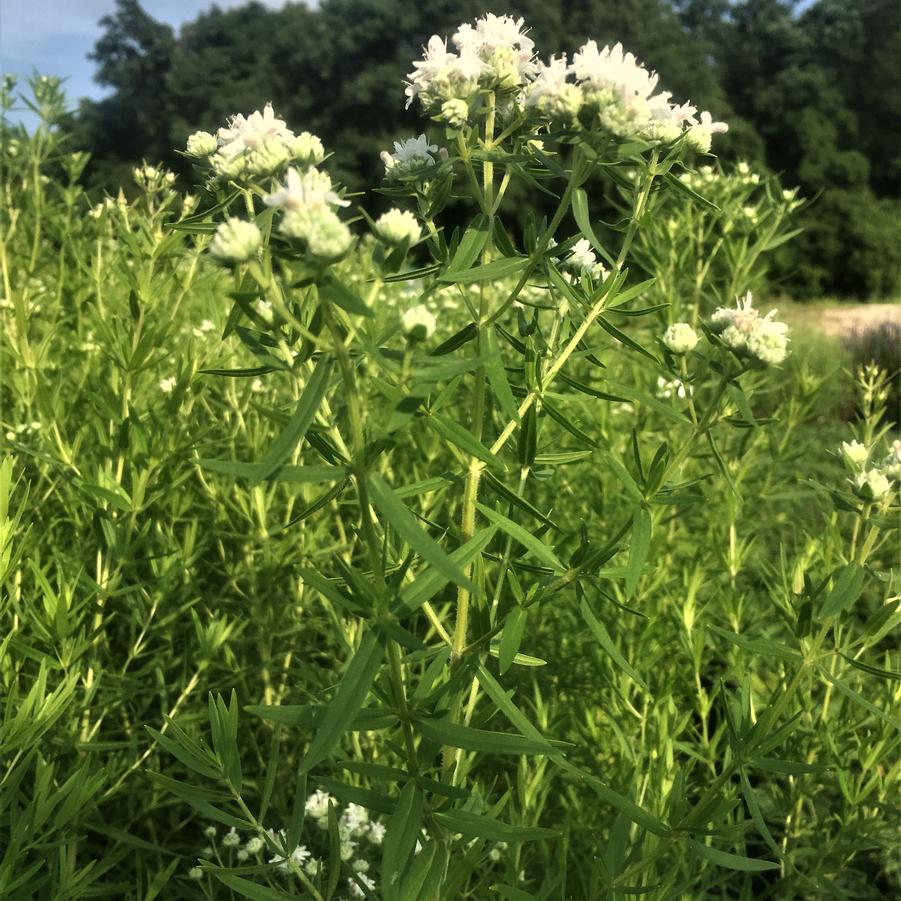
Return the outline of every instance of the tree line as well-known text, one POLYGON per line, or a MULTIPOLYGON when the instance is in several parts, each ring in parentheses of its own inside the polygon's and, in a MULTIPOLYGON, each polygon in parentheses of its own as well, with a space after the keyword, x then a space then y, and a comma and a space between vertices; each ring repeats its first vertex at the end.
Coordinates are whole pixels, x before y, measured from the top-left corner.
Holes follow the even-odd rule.
MULTIPOLYGON (((600 43, 620 41, 660 74, 661 86, 730 122, 730 131, 716 146, 723 163, 740 159, 779 174, 785 187, 797 186, 813 202, 802 215, 803 234, 784 256, 777 278, 780 287, 798 297, 824 295, 871 297, 896 294, 901 255, 897 238, 901 197, 901 29, 898 0, 822 0, 802 8, 793 0, 576 0, 556 5, 542 0, 517 0, 493 11, 525 16, 541 46, 570 51, 592 36, 600 43)), ((315 7, 291 3, 276 11, 255 3, 225 11, 214 7, 177 31, 151 17, 136 0, 116 0, 116 11, 102 19, 102 34, 92 54, 98 82, 112 90, 108 98, 82 101, 72 121, 78 143, 93 154, 89 176, 95 186, 112 188, 127 180, 130 167, 142 159, 160 161, 185 174, 190 166, 174 152, 195 129, 212 130, 234 112, 255 110, 269 100, 293 128, 314 131, 335 154, 333 173, 355 190, 378 182, 381 171, 378 151, 425 125, 404 108, 402 81, 430 34, 451 34, 458 24, 486 12, 487 0, 325 0, 315 7)))

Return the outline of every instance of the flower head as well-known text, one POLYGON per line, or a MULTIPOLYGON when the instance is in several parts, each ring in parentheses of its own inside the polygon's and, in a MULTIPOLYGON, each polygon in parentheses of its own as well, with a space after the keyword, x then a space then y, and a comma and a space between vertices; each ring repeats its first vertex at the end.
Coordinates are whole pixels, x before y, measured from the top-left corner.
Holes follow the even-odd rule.
POLYGON ((434 333, 437 322, 435 315, 424 305, 419 305, 406 310, 401 317, 401 327, 410 340, 426 340, 434 333))
POLYGON ((667 348, 673 353, 678 354, 682 354, 689 353, 698 343, 699 337, 693 328, 687 323, 679 323, 671 324, 665 331, 662 339, 667 348))
POLYGON ((269 206, 278 206, 290 211, 324 209, 330 206, 341 207, 349 206, 349 201, 342 200, 334 190, 331 180, 327 174, 310 166, 302 174, 294 166, 287 169, 284 185, 280 185, 278 190, 265 196, 264 203, 269 206))
POLYGON ((758 310, 754 308, 752 294, 749 292, 742 300, 738 301, 735 308, 718 308, 711 318, 709 325, 711 331, 719 336, 722 342, 740 356, 752 357, 765 364, 774 365, 783 362, 788 353, 787 325, 774 319, 777 310, 770 311, 767 315, 762 317, 758 310))
POLYGON ((210 156, 218 150, 219 145, 216 137, 209 133, 204 131, 199 131, 190 135, 187 140, 186 151, 189 155, 200 158, 210 156))
POLYGON ((262 243, 262 236, 256 224, 236 218, 231 217, 217 227, 214 237, 209 246, 209 253, 221 262, 230 264, 247 261, 255 256, 262 243))
POLYGON ((538 62, 536 76, 526 89, 525 104, 551 120, 574 121, 582 105, 583 99, 581 87, 568 81, 571 71, 565 54, 560 57, 552 57, 548 64, 538 62))
POLYGON ((393 208, 379 217, 375 224, 375 231, 379 238, 389 244, 400 244, 404 242, 411 244, 419 239, 421 231, 419 223, 412 212, 393 208))
POLYGON ((865 445, 855 440, 849 442, 842 442, 841 449, 841 454, 846 466, 852 473, 856 473, 864 468, 869 456, 869 452, 865 445))
POLYGON ((871 469, 861 472, 851 481, 856 495, 866 501, 879 501, 891 491, 891 483, 884 473, 876 469, 871 469))
POLYGON ((439 149, 437 145, 430 144, 425 134, 421 134, 417 137, 394 143, 394 152, 382 151, 380 157, 385 166, 386 175, 396 176, 434 165, 439 149))

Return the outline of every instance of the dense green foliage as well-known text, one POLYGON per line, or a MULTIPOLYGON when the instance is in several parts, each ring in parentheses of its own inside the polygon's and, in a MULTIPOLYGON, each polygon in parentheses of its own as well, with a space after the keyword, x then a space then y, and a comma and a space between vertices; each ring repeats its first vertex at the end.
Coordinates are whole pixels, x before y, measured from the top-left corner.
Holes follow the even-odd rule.
MULTIPOLYGON (((563 50, 593 35, 601 41, 621 41, 641 58, 652 60, 668 88, 729 122, 732 130, 716 151, 726 159, 747 159, 758 168, 767 167, 815 202, 801 219, 806 233, 771 273, 777 285, 795 295, 887 296, 897 291, 901 260, 897 237, 901 175, 901 30, 898 4, 890 0, 821 0, 799 11, 783 0, 680 0, 673 5, 665 0, 581 0, 564 4, 519 0, 496 11, 524 14, 541 46, 563 50)), ((373 183, 380 170, 375 150, 410 130, 400 102, 400 84, 420 46, 435 32, 448 33, 460 20, 483 12, 483 1, 325 0, 314 9, 295 3, 274 11, 258 4, 204 13, 176 34, 147 15, 136 0, 118 0, 117 13, 104 19, 105 32, 95 51, 98 81, 114 92, 105 100, 83 103, 77 115, 81 146, 94 154, 89 177, 106 188, 118 187, 129 167, 142 159, 161 161, 185 174, 185 165, 173 153, 191 131, 222 121, 237 110, 259 108, 269 99, 286 117, 319 135, 332 148, 340 149, 338 172, 353 190, 373 183)))
MULTIPOLYGON (((493 96, 427 181, 395 182, 393 196, 430 224, 415 273, 368 235, 337 265, 316 264, 309 247, 286 237, 260 185, 213 180, 186 199, 163 170, 139 168, 128 193, 93 206, 78 182, 87 160, 57 128, 5 141, 0 159, 0 370, 0 692, 0 896, 7 898, 201 898, 620 899, 885 898, 897 893, 898 665, 897 479, 878 499, 852 492, 838 444, 854 436, 883 459, 885 373, 859 373, 856 399, 841 356, 809 336, 793 336, 794 353, 777 370, 732 353, 711 328, 694 353, 671 354, 659 334, 677 319, 705 326, 713 309, 762 284, 766 260, 793 238, 794 197, 744 171, 698 178, 684 143, 660 147, 548 135, 539 157, 526 130, 491 147, 493 96), (265 236, 260 253, 235 266, 217 265, 207 250, 225 210, 255 221, 265 236), (554 192, 561 215, 518 231, 502 203, 507 176, 554 192), (620 218, 604 229, 577 177, 599 168, 620 218), (601 253, 611 269, 566 278, 566 257, 577 238, 601 253), (399 317, 420 302, 438 314, 436 335, 407 341, 399 317), (452 184, 470 223, 465 231, 435 227, 452 184), (323 865, 285 858, 300 841, 323 865), (305 805, 314 788, 326 790, 338 804, 305 805), (857 406, 853 426, 835 412, 857 406)), ((142 52, 112 54, 127 69, 169 39, 148 22, 142 52)), ((55 120, 61 100, 54 82, 37 82, 35 104, 55 120)))

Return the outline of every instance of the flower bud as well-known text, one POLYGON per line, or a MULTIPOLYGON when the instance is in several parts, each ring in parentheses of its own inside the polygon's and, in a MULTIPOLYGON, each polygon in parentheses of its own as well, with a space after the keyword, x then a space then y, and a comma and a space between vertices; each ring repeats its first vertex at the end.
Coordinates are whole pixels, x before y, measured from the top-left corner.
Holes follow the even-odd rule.
POLYGON ((414 243, 419 237, 421 232, 419 224, 413 213, 394 208, 379 217, 375 224, 375 231, 379 238, 389 244, 399 244, 405 242, 414 243))
POLYGON ((891 491, 891 485, 887 477, 877 469, 870 469, 857 475, 853 481, 854 491, 857 496, 866 501, 877 501, 881 499, 891 491))
POLYGON ((305 235, 308 250, 311 255, 327 262, 333 262, 342 258, 350 248, 354 238, 347 226, 331 210, 324 210, 310 222, 305 235))
POLYGON ((188 136, 186 147, 186 152, 191 156, 199 158, 207 157, 215 153, 218 149, 218 140, 211 134, 204 131, 198 131, 188 136))
POLYGON ((230 218, 225 222, 220 224, 209 247, 209 252, 217 259, 224 263, 233 263, 244 262, 255 256, 262 243, 262 236, 256 224, 235 218, 230 218))
POLYGON ((458 98, 454 98, 444 102, 441 108, 440 117, 450 127, 456 129, 462 129, 467 123, 469 115, 469 107, 465 100, 458 98))
POLYGON ((699 336, 689 324, 680 322, 670 325, 664 333, 662 340, 666 347, 674 354, 684 354, 690 352, 697 344, 699 340, 699 336))
POLYGON ((309 132, 303 132, 291 141, 290 148, 291 155, 296 161, 305 166, 316 165, 322 162, 325 157, 324 147, 320 139, 309 132))
POLYGON ((842 442, 841 449, 841 454, 844 462, 849 471, 854 474, 862 470, 868 459, 869 453, 866 446, 855 440, 849 443, 847 442, 842 442))
POLYGON ((401 326, 408 338, 413 341, 426 340, 434 333, 436 325, 436 317, 423 305, 419 305, 405 311, 401 317, 401 326))

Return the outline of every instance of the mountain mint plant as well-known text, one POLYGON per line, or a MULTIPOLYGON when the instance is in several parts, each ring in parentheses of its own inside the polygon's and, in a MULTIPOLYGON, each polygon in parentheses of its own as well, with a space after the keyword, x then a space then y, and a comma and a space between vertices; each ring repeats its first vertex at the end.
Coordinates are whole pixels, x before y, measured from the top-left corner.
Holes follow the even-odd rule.
MULTIPOLYGON (((3 152, 2 359, 9 372, 0 419, 0 612, 10 631, 0 650, 3 689, 0 896, 117 897, 384 899, 887 897, 899 884, 892 813, 897 789, 896 653, 890 639, 900 620, 895 556, 901 453, 887 423, 885 374, 870 366, 858 374, 857 419, 824 437, 821 398, 837 371, 809 370, 799 333, 759 307, 765 257, 791 238, 796 197, 740 165, 729 175, 704 163, 727 125, 662 89, 657 76, 618 43, 541 58, 522 19, 490 14, 429 41, 397 92, 415 133, 380 153, 385 175, 370 195, 352 195, 330 175, 330 148, 265 107, 187 138, 196 191, 181 197, 169 172, 143 165, 128 193, 90 203, 74 186, 85 163, 51 127, 3 152), (32 176, 49 167, 69 174, 56 187, 32 176)), ((55 86, 38 87, 61 114, 55 86)))

